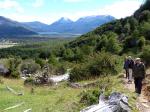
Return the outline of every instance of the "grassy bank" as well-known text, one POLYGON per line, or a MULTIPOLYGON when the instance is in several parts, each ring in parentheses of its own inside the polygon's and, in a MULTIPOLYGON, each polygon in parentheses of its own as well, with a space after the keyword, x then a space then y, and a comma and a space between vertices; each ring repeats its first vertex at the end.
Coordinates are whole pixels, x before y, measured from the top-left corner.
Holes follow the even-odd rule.
MULTIPOLYGON (((78 89, 74 89, 68 86, 67 83, 62 83, 55 87, 49 87, 45 86, 41 87, 30 87, 32 86, 25 87, 23 84, 23 80, 6 79, 2 78, 1 79, 3 82, 3 84, 0 84, 0 109, 1 111, 8 107, 10 107, 19 103, 25 102, 22 106, 6 111, 7 112, 20 112, 25 110, 31 108, 33 112, 80 112, 78 111, 87 106, 80 103, 80 94, 84 91, 96 89, 99 89, 96 87, 83 88, 78 89), (6 88, 6 84, 7 85, 13 88, 18 91, 23 91, 25 95, 21 96, 16 96, 8 91, 6 88)), ((121 92, 125 94, 129 97, 129 102, 133 112, 139 112, 136 110, 135 103, 136 99, 135 98, 135 94, 128 91, 129 90, 124 89, 124 86, 119 76, 112 76, 108 79, 110 79, 111 85, 109 85, 109 89, 105 91, 105 94, 108 95, 113 91, 116 91, 121 92)), ((80 82, 78 83, 89 83, 97 81, 108 80, 105 78, 102 78, 98 79, 93 79, 92 81, 88 81, 80 82)), ((100 83, 103 84, 103 83, 104 82, 100 83)))
POLYGON ((26 102, 23 105, 17 108, 6 111, 9 112, 20 112, 29 108, 32 108, 32 111, 35 112, 72 112, 73 110, 78 111, 78 109, 76 109, 76 101, 77 103, 79 99, 78 96, 81 91, 82 90, 77 89, 73 89, 65 86, 67 85, 64 83, 60 86, 54 88, 50 87, 34 87, 34 89, 33 91, 31 87, 24 87, 23 82, 22 80, 17 80, 3 79, 3 80, 5 84, 0 84, 0 109, 1 111, 6 108, 17 104, 22 102, 26 102), (16 90, 25 92, 23 96, 16 96, 7 90, 5 85, 8 85, 16 90))

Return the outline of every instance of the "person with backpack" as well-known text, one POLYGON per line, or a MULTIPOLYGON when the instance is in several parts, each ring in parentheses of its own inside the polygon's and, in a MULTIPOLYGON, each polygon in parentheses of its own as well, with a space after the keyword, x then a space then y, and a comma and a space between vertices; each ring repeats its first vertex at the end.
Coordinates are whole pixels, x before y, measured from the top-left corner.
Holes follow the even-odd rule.
POLYGON ((129 56, 128 59, 128 70, 129 74, 128 83, 132 83, 132 78, 133 74, 132 76, 133 72, 134 61, 131 56, 129 56))
POLYGON ((133 67, 133 74, 135 86, 135 91, 138 95, 138 97, 141 93, 142 87, 142 82, 145 77, 146 72, 144 63, 140 61, 142 60, 140 58, 136 58, 135 63, 133 67))
POLYGON ((128 57, 126 57, 124 63, 124 67, 123 67, 125 71, 126 75, 125 77, 128 79, 129 79, 129 68, 128 70, 129 66, 128 68, 129 62, 128 57))

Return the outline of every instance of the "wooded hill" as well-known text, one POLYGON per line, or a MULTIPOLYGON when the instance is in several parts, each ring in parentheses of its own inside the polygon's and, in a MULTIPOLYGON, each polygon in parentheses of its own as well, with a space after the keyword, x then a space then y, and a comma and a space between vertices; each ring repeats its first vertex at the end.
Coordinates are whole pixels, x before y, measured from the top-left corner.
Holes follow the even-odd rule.
POLYGON ((118 64, 121 68, 120 62, 120 58, 125 55, 132 55, 136 57, 141 57, 148 67, 150 64, 150 28, 150 0, 147 0, 132 16, 117 20, 103 25, 97 28, 93 31, 88 33, 65 45, 65 47, 61 49, 62 52, 58 55, 64 58, 62 59, 72 62, 81 63, 78 67, 74 68, 74 69, 71 75, 71 80, 76 80, 85 79, 90 77, 109 74, 118 73, 117 67, 118 68, 118 64))

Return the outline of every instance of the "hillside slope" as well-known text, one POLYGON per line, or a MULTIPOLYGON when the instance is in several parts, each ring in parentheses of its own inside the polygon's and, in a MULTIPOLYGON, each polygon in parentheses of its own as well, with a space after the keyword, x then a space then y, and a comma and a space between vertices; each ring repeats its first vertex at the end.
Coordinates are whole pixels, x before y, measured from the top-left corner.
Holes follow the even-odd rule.
POLYGON ((147 0, 136 12, 132 16, 117 20, 111 22, 103 25, 95 29, 95 30, 81 36, 73 41, 72 41, 65 45, 65 47, 60 49, 59 57, 62 57, 63 60, 71 62, 75 62, 78 63, 78 66, 74 68, 72 72, 71 79, 73 81, 79 80, 88 79, 92 77, 111 74, 115 74, 119 73, 118 67, 119 69, 120 67, 122 71, 122 68, 123 58, 128 55, 130 55, 134 57, 134 58, 139 57, 141 57, 143 61, 146 65, 147 67, 150 66, 150 58, 149 60, 150 54, 150 8, 145 6, 149 5, 150 0, 147 0), (138 11, 138 15, 136 14, 138 11))
POLYGON ((33 21, 35 22, 23 22, 22 24, 26 26, 24 27, 28 27, 37 32, 41 32, 48 31, 48 25, 37 21, 33 21))
MULTIPOLYGON (((67 48, 81 47, 85 45, 91 46, 96 50, 101 51, 103 47, 106 47, 99 41, 101 40, 106 37, 103 36, 110 36, 110 32, 112 34, 113 32, 114 36, 113 35, 114 39, 116 37, 118 42, 121 46, 122 48, 122 52, 128 51, 130 50, 138 47, 140 50, 140 46, 141 48, 143 43, 144 44, 149 45, 150 37, 150 8, 149 10, 150 1, 148 0, 147 1, 147 2, 141 6, 141 8, 136 11, 133 15, 134 16, 127 17, 123 19, 116 20, 105 24, 86 34, 69 43, 67 46, 69 47, 67 48)), ((106 50, 107 52, 107 49, 106 50)))
POLYGON ((17 36, 24 35, 32 35, 37 34, 37 33, 25 27, 20 23, 15 21, 13 21, 4 17, 0 16, 0 36, 3 37, 17 36))

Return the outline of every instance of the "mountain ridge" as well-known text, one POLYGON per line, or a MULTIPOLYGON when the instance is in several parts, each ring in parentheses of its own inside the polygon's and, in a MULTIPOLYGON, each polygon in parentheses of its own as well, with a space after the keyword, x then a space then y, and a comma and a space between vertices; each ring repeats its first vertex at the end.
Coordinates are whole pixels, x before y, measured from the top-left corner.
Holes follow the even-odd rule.
MULTIPOLYGON (((37 27, 36 31, 40 31, 40 30, 46 32, 51 32, 66 33, 70 33, 81 34, 86 33, 93 30, 94 29, 100 25, 104 24, 111 21, 115 20, 116 19, 112 16, 108 15, 95 15, 91 16, 88 16, 82 17, 75 21, 72 21, 72 20, 68 18, 62 17, 56 21, 51 24, 48 25, 48 26, 43 23, 44 26, 43 27, 38 29, 37 27), (45 31, 44 30, 45 27, 45 31)), ((29 25, 31 29, 32 27, 34 30, 34 26, 31 25, 33 24, 29 24, 33 22, 26 22, 23 24, 29 25)))
POLYGON ((15 36, 22 35, 32 35, 39 34, 31 30, 26 27, 25 27, 20 23, 16 21, 12 20, 8 18, 6 18, 2 16, 0 16, 0 36, 3 37, 15 36))

